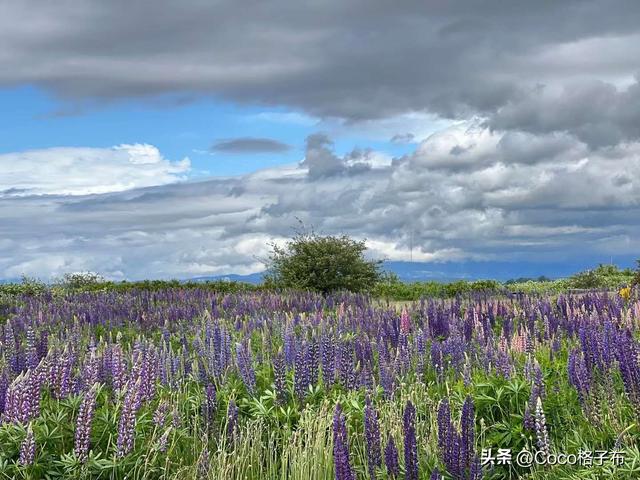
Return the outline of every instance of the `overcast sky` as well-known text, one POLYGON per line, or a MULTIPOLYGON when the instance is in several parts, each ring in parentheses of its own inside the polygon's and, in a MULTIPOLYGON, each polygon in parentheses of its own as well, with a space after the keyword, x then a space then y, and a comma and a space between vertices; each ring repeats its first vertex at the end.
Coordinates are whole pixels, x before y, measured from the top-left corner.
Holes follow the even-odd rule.
POLYGON ((629 260, 640 256, 640 2, 634 1, 361 1, 285 2, 179 1, 0 1, 0 279, 25 275, 50 278, 74 271, 97 271, 111 278, 180 277, 260 271, 268 242, 286 239, 299 218, 323 233, 344 233, 367 239, 373 255, 381 258, 439 263, 487 261, 487 277, 494 262, 556 262, 629 260))

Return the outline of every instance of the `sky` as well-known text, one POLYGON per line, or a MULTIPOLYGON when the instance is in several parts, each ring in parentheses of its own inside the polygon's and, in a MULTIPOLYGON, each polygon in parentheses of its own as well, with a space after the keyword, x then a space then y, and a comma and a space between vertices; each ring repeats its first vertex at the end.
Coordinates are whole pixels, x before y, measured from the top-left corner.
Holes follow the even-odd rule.
POLYGON ((367 241, 372 258, 425 263, 434 271, 452 268, 464 275, 465 265, 486 265, 486 276, 509 263, 516 278, 519 266, 541 264, 550 277, 572 266, 612 261, 630 267, 640 251, 640 22, 640 3, 633 1, 415 1, 400 2, 358 1, 289 2, 62 0, 56 3, 0 1, 0 279, 25 275, 49 280, 70 272, 93 271, 113 279, 174 278, 253 273, 263 269, 270 242, 285 242, 300 221, 324 234, 347 234, 367 241))

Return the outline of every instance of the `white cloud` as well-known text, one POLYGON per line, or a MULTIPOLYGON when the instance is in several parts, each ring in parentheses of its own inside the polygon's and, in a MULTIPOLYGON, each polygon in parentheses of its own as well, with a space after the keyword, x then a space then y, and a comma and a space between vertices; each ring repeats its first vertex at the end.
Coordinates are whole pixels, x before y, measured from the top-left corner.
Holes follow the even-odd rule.
MULTIPOLYGON (((309 138, 306 161, 299 164, 267 169, 237 177, 215 178, 200 182, 180 182, 103 194, 39 196, 32 194, 0 197, 0 236, 3 240, 0 255, 0 277, 15 277, 23 273, 45 277, 71 271, 97 271, 114 278, 183 277, 213 274, 248 273, 262 270, 269 240, 281 241, 291 235, 298 218, 322 233, 343 233, 368 240, 372 255, 389 259, 437 262, 491 259, 570 257, 615 253, 632 255, 640 249, 640 149, 639 142, 590 151, 581 141, 556 134, 526 134, 485 130, 476 123, 464 126, 459 125, 424 140, 414 153, 388 162, 376 152, 354 152, 338 157, 326 137, 309 138), (466 151, 465 166, 461 166, 456 146, 466 151)), ((152 147, 137 149, 99 149, 103 161, 110 159, 117 165, 109 169, 157 167, 174 182, 178 174, 165 172, 174 168, 152 147), (131 163, 130 156, 145 163, 131 163)), ((58 186, 45 188, 52 192, 70 191, 59 171, 58 186)))
POLYGON ((15 196, 57 194, 66 195, 78 195, 99 194, 172 183, 183 179, 190 168, 190 161, 186 158, 178 162, 172 162, 164 158, 155 146, 144 144, 123 144, 110 148, 62 147, 28 151, 17 153, 0 154, 0 196, 15 196))
POLYGON ((246 115, 242 115, 239 119, 247 122, 258 121, 272 123, 279 123, 304 126, 316 126, 320 121, 320 119, 298 112, 263 111, 258 113, 246 115))

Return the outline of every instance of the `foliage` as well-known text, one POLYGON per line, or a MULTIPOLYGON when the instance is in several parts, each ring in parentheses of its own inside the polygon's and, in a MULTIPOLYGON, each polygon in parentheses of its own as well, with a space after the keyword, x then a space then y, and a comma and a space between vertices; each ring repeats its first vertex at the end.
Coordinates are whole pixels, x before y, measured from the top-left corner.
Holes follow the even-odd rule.
POLYGON ((7 295, 16 295, 21 294, 33 296, 41 295, 48 290, 48 286, 43 282, 37 279, 25 276, 23 276, 20 283, 10 283, 0 284, 0 293, 7 295))
MULTIPOLYGON (((596 268, 577 273, 571 277, 554 280, 550 280, 543 276, 533 279, 521 278, 509 280, 503 283, 493 280, 484 280, 444 282, 433 281, 419 282, 402 282, 394 273, 386 271, 378 271, 379 275, 377 282, 367 288, 367 292, 374 297, 397 301, 414 301, 423 298, 449 298, 477 293, 490 294, 520 294, 537 295, 558 294, 572 290, 597 289, 617 291, 622 287, 640 284, 640 260, 637 270, 623 269, 610 265, 601 265, 596 268)), ((36 279, 24 277, 21 283, 0 284, 0 318, 4 317, 6 312, 15 302, 15 297, 51 294, 55 296, 64 295, 69 292, 103 292, 160 291, 168 289, 201 289, 221 293, 277 291, 283 287, 272 277, 267 278, 265 282, 259 285, 236 281, 220 280, 196 281, 164 280, 125 281, 117 282, 106 280, 96 274, 73 274, 52 285, 48 285, 36 279)))
POLYGON ((161 290, 70 292, 21 300, 0 328, 0 416, 0 478, 209 479, 289 478, 295 480, 341 478, 333 465, 351 468, 356 478, 388 478, 388 464, 369 455, 372 444, 385 451, 390 438, 397 447, 399 467, 403 479, 407 458, 417 466, 417 478, 428 478, 436 468, 448 478, 510 479, 639 478, 640 456, 637 447, 640 430, 640 364, 637 357, 640 301, 599 293, 547 297, 472 295, 452 300, 425 300, 407 305, 402 312, 373 303, 363 295, 259 292, 222 294, 205 288, 172 288, 161 290), (544 425, 549 451, 556 453, 619 449, 625 457, 623 464, 519 466, 514 463, 482 468, 478 476, 472 475, 474 460, 482 449, 539 450, 540 425, 544 425), (132 446, 123 450, 121 438, 131 425, 132 446), (82 433, 88 431, 88 456, 82 457, 82 433), (28 455, 30 431, 34 439, 33 457, 28 455), (344 431, 335 436, 336 417, 344 431), (342 454, 339 464, 332 452, 342 454), (341 417, 334 416, 339 403, 341 417))
POLYGON ((76 272, 74 273, 68 273, 64 275, 62 279, 57 282, 55 286, 67 291, 90 291, 99 289, 106 280, 99 274, 92 272, 76 272))
POLYGON ((267 284, 276 287, 320 292, 325 293, 344 290, 354 292, 368 291, 382 279, 380 269, 381 261, 367 260, 364 256, 366 249, 366 241, 357 241, 345 235, 339 236, 322 236, 312 232, 303 231, 298 233, 282 247, 273 243, 268 265, 267 284))
POLYGON ((540 283, 545 282, 549 282, 552 280, 551 279, 543 275, 536 278, 519 277, 519 278, 507 280, 504 284, 506 286, 531 282, 536 282, 540 283))
POLYGON ((449 298, 474 292, 479 293, 497 293, 503 290, 502 286, 499 282, 492 280, 484 280, 470 281, 461 280, 453 282, 438 282, 434 281, 424 282, 410 282, 390 281, 378 283, 372 291, 373 297, 386 298, 395 300, 406 301, 418 300, 421 298, 449 298))
POLYGON ((392 277, 388 281, 379 282, 372 291, 372 295, 386 299, 406 301, 418 300, 422 298, 449 298, 474 293, 543 295, 550 294, 557 294, 573 290, 601 289, 617 291, 620 287, 629 285, 640 279, 640 261, 636 273, 629 269, 621 269, 613 265, 600 265, 596 268, 577 273, 567 278, 551 280, 543 276, 533 279, 521 278, 509 280, 503 283, 493 280, 486 280, 443 282, 430 281, 424 282, 402 282, 392 277))
POLYGON ((609 289, 616 289, 633 281, 634 272, 630 269, 621 270, 617 266, 613 265, 600 264, 598 267, 575 274, 568 279, 570 288, 583 289, 592 289, 596 288, 609 289))
POLYGON ((72 282, 68 284, 62 281, 49 285, 36 280, 31 280, 27 283, 10 283, 0 284, 0 296, 10 297, 15 296, 34 296, 43 294, 64 295, 70 292, 110 292, 121 293, 135 291, 159 291, 178 288, 188 290, 196 289, 222 293, 233 293, 259 291, 266 289, 263 285, 257 285, 243 282, 226 280, 185 281, 175 280, 158 280, 124 281, 118 282, 106 280, 101 280, 93 282, 72 282))

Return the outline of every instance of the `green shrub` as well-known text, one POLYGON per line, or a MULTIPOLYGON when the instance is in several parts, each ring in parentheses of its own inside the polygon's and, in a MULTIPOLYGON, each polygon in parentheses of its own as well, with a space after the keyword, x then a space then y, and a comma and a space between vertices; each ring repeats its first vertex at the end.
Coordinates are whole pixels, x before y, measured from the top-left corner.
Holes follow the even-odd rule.
POLYGON ((622 270, 614 265, 610 265, 600 264, 598 267, 575 274, 568 279, 570 288, 583 289, 616 289, 633 282, 634 272, 630 269, 626 269, 622 270))
POLYGON ((370 291, 382 278, 380 268, 381 261, 367 260, 364 256, 366 249, 365 241, 357 241, 345 235, 339 236, 321 236, 312 231, 298 233, 284 246, 272 245, 272 251, 269 258, 269 266, 266 284, 271 287, 314 291, 324 293, 343 290, 354 292, 370 291))

